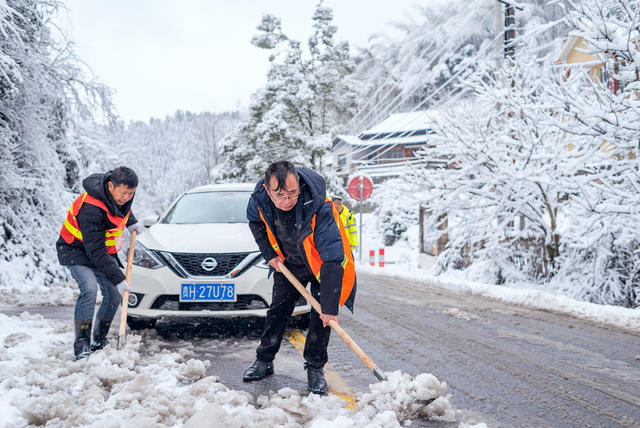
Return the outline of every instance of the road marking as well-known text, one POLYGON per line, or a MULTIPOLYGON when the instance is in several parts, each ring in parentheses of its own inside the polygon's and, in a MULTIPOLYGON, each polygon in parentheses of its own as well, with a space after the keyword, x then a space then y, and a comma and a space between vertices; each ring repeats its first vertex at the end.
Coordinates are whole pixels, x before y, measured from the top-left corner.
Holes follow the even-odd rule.
MULTIPOLYGON (((324 367, 325 375, 329 387, 328 392, 342 399, 345 403, 345 407, 350 410, 353 410, 356 406, 355 395, 353 391, 349 386, 330 365, 328 362, 324 367)), ((298 351, 301 355, 303 354, 306 338, 299 329, 290 329, 285 332, 285 335, 289 341, 298 351)))

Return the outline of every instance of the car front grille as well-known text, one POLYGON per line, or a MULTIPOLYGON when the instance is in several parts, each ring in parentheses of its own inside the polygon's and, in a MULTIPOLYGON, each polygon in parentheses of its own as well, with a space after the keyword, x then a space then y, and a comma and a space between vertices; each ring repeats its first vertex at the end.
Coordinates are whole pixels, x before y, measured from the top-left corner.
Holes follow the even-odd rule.
POLYGON ((176 262, 191 276, 205 276, 210 277, 225 276, 232 272, 234 268, 244 260, 250 253, 246 252, 244 253, 171 253, 176 262), (214 259, 217 264, 213 270, 206 270, 202 265, 206 259, 214 259))
POLYGON ((267 304, 259 295, 237 295, 237 302, 180 302, 178 295, 161 295, 157 297, 151 306, 151 309, 174 311, 202 311, 206 310, 213 311, 223 311, 246 310, 264 309, 268 308, 267 304))

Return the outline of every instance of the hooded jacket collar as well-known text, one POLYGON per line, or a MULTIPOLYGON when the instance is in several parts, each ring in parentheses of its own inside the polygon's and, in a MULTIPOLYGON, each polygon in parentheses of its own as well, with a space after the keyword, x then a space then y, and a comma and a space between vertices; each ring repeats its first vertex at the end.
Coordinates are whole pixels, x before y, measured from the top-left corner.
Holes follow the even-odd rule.
POLYGON ((116 204, 108 190, 108 184, 112 170, 105 173, 99 173, 93 174, 85 178, 82 183, 85 190, 88 194, 104 202, 110 213, 119 217, 124 217, 130 210, 133 202, 133 198, 123 205, 119 206, 116 204))

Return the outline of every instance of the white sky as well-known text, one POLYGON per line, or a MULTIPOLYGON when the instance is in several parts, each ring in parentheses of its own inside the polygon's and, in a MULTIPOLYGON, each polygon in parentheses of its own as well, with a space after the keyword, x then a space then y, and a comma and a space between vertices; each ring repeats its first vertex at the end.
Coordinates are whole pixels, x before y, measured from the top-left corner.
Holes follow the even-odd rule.
MULTIPOLYGON (((246 0, 242 1, 200 0, 173 1, 167 0, 108 0, 62 0, 69 11, 68 17, 61 18, 61 26, 76 44, 76 53, 91 67, 98 80, 116 90, 114 101, 123 120, 143 120, 172 114, 178 109, 196 112, 207 111, 221 112, 248 106, 251 93, 265 84, 268 63, 267 52, 251 45, 250 41, 264 12, 281 17, 285 34, 304 42, 311 33, 311 19, 317 0, 246 0)), ((369 36, 375 32, 399 35, 389 23, 407 21, 416 10, 415 5, 442 0, 325 0, 324 4, 334 10, 334 22, 338 27, 338 39, 350 41, 351 46, 365 46, 369 36)))

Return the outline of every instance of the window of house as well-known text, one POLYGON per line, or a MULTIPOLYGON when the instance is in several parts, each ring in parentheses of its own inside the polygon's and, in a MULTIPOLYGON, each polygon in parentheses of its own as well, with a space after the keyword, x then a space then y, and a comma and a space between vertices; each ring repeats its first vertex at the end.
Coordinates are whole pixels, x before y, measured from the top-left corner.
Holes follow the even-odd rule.
POLYGON ((390 150, 388 149, 382 149, 378 157, 379 159, 388 160, 392 160, 403 159, 404 157, 404 152, 403 148, 395 148, 390 150))

